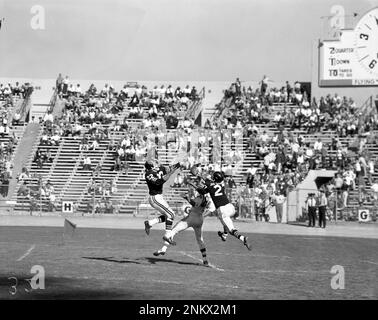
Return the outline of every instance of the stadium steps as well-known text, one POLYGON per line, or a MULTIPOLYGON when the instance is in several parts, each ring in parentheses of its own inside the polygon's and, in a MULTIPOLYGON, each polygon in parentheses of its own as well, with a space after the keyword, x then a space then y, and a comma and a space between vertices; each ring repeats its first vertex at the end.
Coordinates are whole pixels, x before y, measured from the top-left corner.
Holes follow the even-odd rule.
MULTIPOLYGON (((101 141, 100 146, 97 150, 87 151, 79 151, 79 141, 69 137, 63 137, 59 146, 42 146, 37 144, 33 149, 30 156, 31 161, 33 157, 37 148, 44 149, 49 148, 54 159, 52 163, 45 163, 42 168, 38 168, 36 164, 31 162, 29 166, 31 174, 35 177, 31 180, 33 190, 38 191, 38 177, 42 177, 44 181, 49 180, 54 185, 57 203, 57 210, 60 210, 61 200, 74 201, 77 210, 86 212, 88 202, 94 197, 87 192, 89 184, 93 175, 92 171, 85 171, 81 170, 81 164, 82 156, 86 154, 90 155, 92 162, 92 167, 95 167, 98 163, 102 164, 102 169, 98 176, 93 179, 98 183, 104 179, 110 182, 113 179, 116 183, 116 192, 110 196, 110 200, 119 206, 119 213, 133 213, 135 209, 135 203, 147 195, 143 172, 143 166, 144 162, 131 162, 129 170, 126 173, 111 171, 114 164, 114 153, 108 150, 109 143, 113 139, 120 139, 125 133, 111 131, 109 139, 101 141)), ((123 110, 117 114, 113 115, 112 122, 122 124, 126 116, 127 123, 130 127, 139 128, 141 127, 143 119, 127 119, 131 109, 126 100, 123 110)), ((14 197, 18 202, 18 209, 29 207, 29 200, 17 197, 17 191, 14 197)), ((62 110, 64 107, 64 101, 57 100, 53 109, 55 110, 57 104, 61 102, 62 110)), ((48 200, 39 201, 45 210, 48 200)), ((149 112, 146 106, 142 111, 145 115, 149 112)), ((103 196, 95 194, 95 202, 103 196)), ((88 125, 84 125, 84 132, 88 131, 88 125)), ((111 124, 101 126, 107 129, 111 124)), ((159 119, 165 124, 161 114, 159 119)), ((43 117, 44 113, 39 116, 43 117)))
POLYGON ((12 179, 10 183, 9 190, 9 197, 13 202, 17 200, 17 192, 21 184, 17 179, 22 170, 23 167, 30 168, 31 163, 34 152, 38 144, 40 136, 42 132, 39 124, 34 123, 30 123, 18 129, 18 141, 17 146, 12 159, 13 166, 12 179))

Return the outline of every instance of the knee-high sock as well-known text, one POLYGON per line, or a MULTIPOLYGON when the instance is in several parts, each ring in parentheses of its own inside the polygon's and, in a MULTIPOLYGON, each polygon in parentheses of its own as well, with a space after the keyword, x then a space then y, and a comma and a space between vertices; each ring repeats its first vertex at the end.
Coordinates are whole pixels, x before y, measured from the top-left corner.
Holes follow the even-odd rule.
POLYGON ((203 261, 207 261, 207 255, 206 248, 203 248, 200 250, 202 255, 203 261))
POLYGON ((244 242, 245 236, 244 236, 237 231, 239 230, 234 229, 229 233, 241 241, 244 242))
POLYGON ((164 241, 164 245, 163 246, 160 250, 161 251, 166 252, 166 251, 170 244, 168 242, 164 241))
POLYGON ((166 221, 166 217, 164 215, 160 215, 159 217, 151 219, 150 221, 149 219, 149 225, 152 226, 156 224, 161 223, 166 221))
POLYGON ((173 225, 173 221, 170 219, 166 219, 165 223, 166 229, 165 227, 166 231, 168 231, 172 230, 173 225))

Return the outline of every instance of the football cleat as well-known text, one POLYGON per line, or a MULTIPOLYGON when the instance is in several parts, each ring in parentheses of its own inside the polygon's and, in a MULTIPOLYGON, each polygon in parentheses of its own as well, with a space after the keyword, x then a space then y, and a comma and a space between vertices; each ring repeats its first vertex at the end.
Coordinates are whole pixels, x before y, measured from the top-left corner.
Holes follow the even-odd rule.
POLYGON ((148 236, 150 233, 151 226, 150 226, 148 221, 145 221, 144 223, 145 227, 145 231, 148 236))
POLYGON ((218 235, 221 239, 222 241, 226 241, 227 237, 223 232, 219 231, 218 230, 218 235))
POLYGON ((163 238, 163 240, 167 242, 171 245, 175 246, 176 244, 175 240, 174 242, 173 239, 164 235, 163 238))
POLYGON ((252 249, 249 243, 248 242, 248 237, 245 236, 244 239, 244 244, 247 248, 250 252, 252 249))
POLYGON ((152 254, 155 256, 165 255, 165 251, 159 250, 157 251, 156 251, 152 254))

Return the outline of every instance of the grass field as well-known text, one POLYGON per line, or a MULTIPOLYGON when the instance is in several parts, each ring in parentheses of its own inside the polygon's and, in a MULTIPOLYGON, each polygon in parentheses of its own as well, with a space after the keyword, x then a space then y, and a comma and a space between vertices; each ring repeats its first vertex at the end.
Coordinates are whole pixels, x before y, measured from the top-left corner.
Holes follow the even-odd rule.
POLYGON ((249 234, 253 249, 250 253, 241 243, 230 237, 225 243, 221 242, 215 232, 205 232, 209 260, 213 267, 202 267, 201 257, 192 231, 187 231, 177 236, 177 246, 170 248, 165 256, 157 258, 152 255, 153 251, 161 246, 162 230, 152 230, 149 237, 141 230, 93 229, 77 229, 74 237, 62 243, 62 228, 44 227, 0 227, 0 299, 210 299, 378 299, 378 240, 334 237, 249 234), (45 270, 45 290, 31 290, 26 280, 33 276, 30 272, 32 265, 42 265, 45 270), (333 276, 330 272, 333 265, 342 265, 345 270, 345 290, 332 290, 330 283, 333 276), (9 294, 14 283, 14 276, 19 282, 16 295, 9 294))

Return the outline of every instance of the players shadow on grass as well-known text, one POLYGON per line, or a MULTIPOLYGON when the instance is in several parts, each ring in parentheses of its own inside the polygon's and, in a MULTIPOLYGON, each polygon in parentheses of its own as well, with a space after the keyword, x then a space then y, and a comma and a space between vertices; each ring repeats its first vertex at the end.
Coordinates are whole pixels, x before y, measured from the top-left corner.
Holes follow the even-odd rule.
POLYGON ((130 263, 131 264, 146 265, 146 263, 151 264, 155 264, 159 262, 168 263, 172 263, 181 265, 202 266, 203 266, 203 264, 194 262, 188 262, 170 259, 161 258, 155 257, 150 257, 138 258, 134 260, 126 258, 121 259, 117 259, 113 257, 82 257, 83 259, 94 260, 117 263, 122 264, 126 264, 130 263))
POLYGON ((155 264, 158 262, 165 262, 177 264, 182 265, 201 266, 202 268, 203 264, 194 262, 188 262, 176 260, 163 258, 153 257, 144 257, 146 258, 142 258, 151 264, 155 264))
POLYGON ((94 260, 98 260, 102 261, 111 262, 122 264, 129 264, 127 263, 134 264, 142 264, 142 263, 135 260, 133 260, 125 258, 121 259, 117 259, 113 257, 82 257, 83 259, 94 260))

